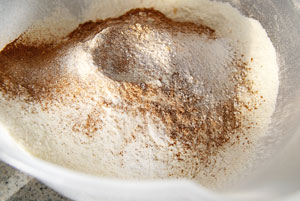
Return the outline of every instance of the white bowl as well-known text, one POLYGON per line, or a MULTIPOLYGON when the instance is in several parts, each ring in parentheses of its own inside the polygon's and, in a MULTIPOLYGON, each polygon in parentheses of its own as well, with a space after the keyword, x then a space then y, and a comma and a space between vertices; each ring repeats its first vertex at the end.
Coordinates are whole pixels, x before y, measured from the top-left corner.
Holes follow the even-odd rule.
MULTIPOLYGON (((183 180, 126 181, 122 180, 103 178, 84 174, 60 167, 46 162, 33 157, 20 148, 8 134, 4 126, 0 124, 0 158, 9 164, 39 179, 62 194, 75 200, 91 201, 98 200, 196 200, 300 200, 300 161, 298 157, 300 150, 299 124, 300 120, 300 55, 300 2, 296 0, 267 0, 263 1, 257 0, 224 0, 241 11, 244 15, 258 19, 266 30, 276 49, 278 56, 278 62, 280 66, 280 80, 279 93, 275 112, 272 118, 272 123, 268 131, 269 135, 262 142, 265 152, 256 162, 255 171, 241 181, 241 185, 237 186, 226 192, 212 192, 191 181, 183 180)), ((78 23, 87 20, 80 17, 84 8, 93 2, 98 2, 98 6, 103 4, 103 8, 118 7, 117 1, 111 1, 107 0, 99 1, 94 0, 74 1, 63 0, 59 1, 9 0, 1 0, 0 5, 0 49, 6 44, 11 41, 24 31, 35 21, 51 14, 57 7, 62 6, 68 8, 71 14, 78 17, 78 23)), ((172 1, 165 0, 167 4, 172 1)))

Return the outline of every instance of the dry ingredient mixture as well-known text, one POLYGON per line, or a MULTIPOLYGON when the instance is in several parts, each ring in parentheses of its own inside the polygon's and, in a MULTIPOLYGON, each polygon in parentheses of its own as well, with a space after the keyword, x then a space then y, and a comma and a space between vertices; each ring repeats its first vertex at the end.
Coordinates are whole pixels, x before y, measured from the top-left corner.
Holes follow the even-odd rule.
MULTIPOLYGON (((6 123, 11 126, 12 133, 16 133, 18 139, 29 152, 41 158, 66 167, 93 174, 123 178, 151 179, 156 178, 191 178, 207 186, 217 186, 220 181, 236 171, 234 161, 241 161, 241 155, 251 149, 256 138, 251 132, 260 126, 258 121, 253 120, 251 114, 260 108, 267 100, 253 85, 255 81, 249 76, 253 70, 249 63, 254 62, 255 58, 245 59, 246 57, 229 38, 218 36, 213 28, 200 23, 174 21, 155 9, 134 9, 119 17, 84 23, 57 43, 29 43, 22 35, 3 49, 0 54, 0 76, 1 106, 2 114, 7 114, 6 123), (231 155, 237 151, 242 153, 231 155)), ((173 9, 175 15, 178 9, 173 9)))

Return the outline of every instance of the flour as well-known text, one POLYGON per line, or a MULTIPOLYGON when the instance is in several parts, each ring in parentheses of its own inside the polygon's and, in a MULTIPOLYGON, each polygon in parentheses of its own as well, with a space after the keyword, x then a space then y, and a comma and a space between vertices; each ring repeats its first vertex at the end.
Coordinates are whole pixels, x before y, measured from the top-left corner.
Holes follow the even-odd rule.
MULTIPOLYGON (((152 7, 166 15, 172 22, 163 17, 156 19, 160 14, 153 12, 144 22, 135 15, 126 18, 129 26, 120 26, 113 21, 107 22, 106 27, 84 37, 65 37, 62 41, 64 45, 45 50, 52 53, 45 57, 37 48, 35 57, 28 53, 25 59, 28 68, 24 68, 24 63, 18 60, 8 62, 7 66, 1 66, 1 84, 0 119, 7 127, 14 138, 29 152, 35 156, 62 166, 95 175, 128 179, 188 178, 214 189, 228 186, 240 176, 246 173, 254 158, 256 145, 265 132, 275 107, 278 85, 278 70, 275 51, 265 31, 257 21, 243 16, 228 4, 213 2, 205 0, 181 1, 105 1, 92 3, 83 13, 81 21, 119 17, 129 10, 135 8, 152 7), (40 57, 43 62, 36 62, 40 57), (12 80, 17 80, 17 86, 12 80)), ((35 36, 30 40, 30 44, 44 39, 35 36)), ((23 43, 31 35, 27 33, 22 37, 23 43)), ((49 25, 54 26, 50 17, 49 25)), ((0 61, 6 60, 2 55, 0 61)), ((46 41, 52 41, 45 36, 46 41)))

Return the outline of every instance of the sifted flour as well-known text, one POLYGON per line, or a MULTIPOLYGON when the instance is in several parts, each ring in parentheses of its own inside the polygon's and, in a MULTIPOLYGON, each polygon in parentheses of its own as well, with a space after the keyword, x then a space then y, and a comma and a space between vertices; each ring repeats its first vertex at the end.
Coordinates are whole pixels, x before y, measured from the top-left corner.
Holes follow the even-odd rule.
MULTIPOLYGON (((43 36, 29 40, 31 31, 23 34, 14 42, 6 46, 0 54, 0 80, 1 86, 0 119, 8 128, 15 139, 30 153, 45 160, 73 169, 91 174, 128 179, 187 178, 192 179, 207 187, 218 188, 228 185, 238 176, 246 172, 254 156, 256 145, 266 130, 275 106, 278 84, 276 57, 275 51, 265 31, 257 21, 242 16, 237 10, 226 4, 203 0, 186 2, 180 1, 156 1, 120 3, 118 10, 96 10, 106 7, 95 3, 86 12, 85 19, 116 17, 110 19, 84 23, 71 33, 54 43, 43 42, 43 36), (123 14, 129 10, 137 7, 151 7, 155 9, 135 9, 123 14)), ((112 1, 106 5, 116 3, 112 1)))

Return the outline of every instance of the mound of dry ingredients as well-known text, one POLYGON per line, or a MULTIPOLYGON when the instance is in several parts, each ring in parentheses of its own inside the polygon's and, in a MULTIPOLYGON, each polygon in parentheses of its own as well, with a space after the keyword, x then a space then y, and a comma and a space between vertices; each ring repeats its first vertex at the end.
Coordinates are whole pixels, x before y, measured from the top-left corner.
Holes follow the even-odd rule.
MULTIPOLYGON (((223 37, 212 27, 198 23, 173 21, 155 9, 133 9, 120 17, 84 23, 58 43, 29 43, 22 35, 12 43, 8 44, 0 54, 1 121, 7 126, 13 137, 35 156, 66 167, 93 174, 122 178, 150 179, 157 178, 191 178, 206 186, 213 187, 223 185, 224 181, 241 171, 249 164, 250 154, 257 141, 263 134, 275 103, 272 96, 266 97, 264 91, 256 87, 262 77, 256 77, 262 66, 259 61, 254 65, 250 65, 257 60, 241 48, 237 42, 228 37, 223 37), (262 112, 267 113, 268 119, 255 118, 262 112)), ((172 11, 176 14, 177 8, 172 11)))

